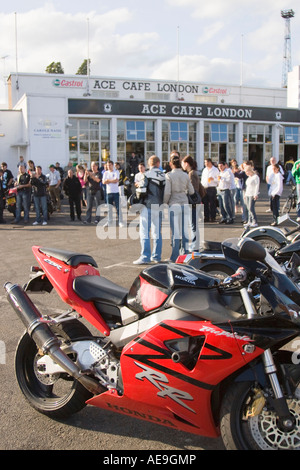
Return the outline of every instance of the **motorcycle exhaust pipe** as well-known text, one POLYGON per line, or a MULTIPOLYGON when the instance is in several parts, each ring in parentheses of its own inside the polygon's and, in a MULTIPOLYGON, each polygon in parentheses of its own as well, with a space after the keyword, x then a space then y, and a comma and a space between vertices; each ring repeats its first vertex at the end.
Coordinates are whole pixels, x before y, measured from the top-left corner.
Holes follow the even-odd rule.
POLYGON ((28 333, 38 347, 42 350, 44 354, 47 354, 70 375, 80 382, 86 388, 93 394, 100 394, 106 390, 96 381, 92 378, 82 374, 80 368, 61 350, 59 340, 49 327, 43 320, 42 315, 24 290, 18 285, 7 282, 4 286, 7 293, 7 297, 9 302, 25 326, 28 333))

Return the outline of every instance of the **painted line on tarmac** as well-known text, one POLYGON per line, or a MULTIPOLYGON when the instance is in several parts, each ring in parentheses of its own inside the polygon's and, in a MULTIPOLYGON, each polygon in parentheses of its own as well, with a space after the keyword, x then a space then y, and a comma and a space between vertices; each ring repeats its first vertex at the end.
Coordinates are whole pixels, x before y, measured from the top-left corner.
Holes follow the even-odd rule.
POLYGON ((138 267, 137 265, 129 264, 126 263, 128 262, 121 262, 123 263, 119 263, 107 266, 104 266, 103 269, 108 269, 122 266, 123 267, 130 268, 134 268, 138 267))
POLYGON ((104 266, 103 269, 109 269, 114 267, 123 266, 127 263, 125 262, 121 262, 123 263, 119 263, 107 266, 104 266))

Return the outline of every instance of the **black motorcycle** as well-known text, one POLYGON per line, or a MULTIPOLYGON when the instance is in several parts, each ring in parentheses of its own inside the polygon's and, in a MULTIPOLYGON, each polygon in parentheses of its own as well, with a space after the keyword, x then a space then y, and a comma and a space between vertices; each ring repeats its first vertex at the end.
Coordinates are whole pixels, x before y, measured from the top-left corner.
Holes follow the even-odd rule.
POLYGON ((300 226, 297 222, 290 218, 288 214, 285 214, 278 218, 278 225, 284 224, 287 220, 297 226, 295 228, 272 226, 269 225, 256 227, 251 229, 249 227, 244 230, 241 236, 244 238, 250 238, 258 242, 265 248, 269 251, 273 251, 283 247, 300 239, 300 226))
MULTIPOLYGON (((204 241, 201 250, 188 254, 179 256, 176 262, 186 264, 194 267, 200 270, 223 279, 225 277, 234 273, 240 265, 240 260, 234 260, 225 255, 223 245, 224 244, 220 242, 204 241)), ((300 282, 300 240, 287 244, 276 250, 270 251, 269 252, 289 278, 298 285, 300 282)), ((254 240, 258 242, 260 240, 254 240)), ((245 237, 240 238, 244 239, 245 237)))

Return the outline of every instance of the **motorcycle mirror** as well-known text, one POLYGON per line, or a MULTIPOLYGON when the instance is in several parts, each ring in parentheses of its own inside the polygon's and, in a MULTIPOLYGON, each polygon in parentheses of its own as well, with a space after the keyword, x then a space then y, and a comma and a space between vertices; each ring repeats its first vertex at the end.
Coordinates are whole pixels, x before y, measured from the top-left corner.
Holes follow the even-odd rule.
POLYGON ((255 241, 251 239, 243 239, 242 242, 240 246, 239 255, 240 258, 246 260, 254 260, 258 261, 263 262, 266 256, 266 251, 264 247, 262 245, 255 241))

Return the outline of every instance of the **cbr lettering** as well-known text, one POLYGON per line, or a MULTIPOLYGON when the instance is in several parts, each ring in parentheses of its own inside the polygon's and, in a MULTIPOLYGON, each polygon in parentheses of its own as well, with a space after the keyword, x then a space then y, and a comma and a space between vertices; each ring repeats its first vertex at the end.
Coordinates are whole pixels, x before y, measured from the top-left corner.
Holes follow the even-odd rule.
POLYGON ((148 367, 138 363, 135 360, 135 364, 144 371, 135 375, 136 379, 141 380, 147 379, 150 383, 154 385, 160 391, 156 394, 163 398, 168 397, 180 405, 194 413, 196 412, 181 400, 193 400, 192 396, 186 392, 173 388, 167 385, 169 381, 165 375, 148 367))
POLYGON ((44 259, 44 263, 45 262, 55 267, 59 270, 61 271, 62 269, 62 267, 56 263, 50 260, 46 259, 44 259))

